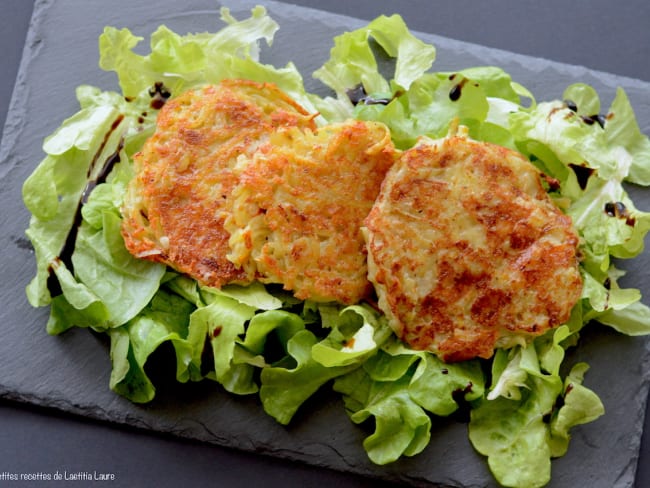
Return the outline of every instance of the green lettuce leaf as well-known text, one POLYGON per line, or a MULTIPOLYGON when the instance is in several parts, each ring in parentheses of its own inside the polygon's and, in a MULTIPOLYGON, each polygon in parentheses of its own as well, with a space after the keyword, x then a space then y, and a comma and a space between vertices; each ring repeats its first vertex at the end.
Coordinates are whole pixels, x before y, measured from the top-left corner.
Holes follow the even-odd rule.
POLYGON ((264 7, 255 7, 250 18, 239 22, 230 15, 228 9, 222 9, 222 20, 228 25, 214 34, 206 33, 180 35, 161 25, 151 36, 150 41, 151 53, 146 55, 136 54, 133 49, 144 39, 135 35, 128 29, 117 29, 113 27, 106 27, 99 39, 100 67, 107 71, 113 71, 117 73, 122 93, 127 97, 137 97, 140 93, 161 82, 175 93, 185 86, 205 82, 212 60, 218 60, 219 69, 224 69, 222 79, 229 75, 223 67, 228 64, 222 60, 233 56, 258 58, 257 42, 261 39, 271 42, 278 26, 266 13, 264 7))
POLYGON ((110 312, 104 303, 86 286, 78 282, 65 266, 56 264, 53 268, 63 294, 51 298, 50 305, 50 314, 46 328, 48 334, 57 335, 73 327, 94 327, 108 323, 110 316, 110 312))
POLYGON ((564 383, 562 406, 556 411, 550 423, 551 433, 551 456, 556 457, 564 456, 568 448, 570 437, 570 429, 574 426, 594 421, 605 413, 604 407, 600 399, 594 392, 582 385, 583 379, 588 367, 587 363, 577 363, 571 370, 564 383))
POLYGON ((280 356, 286 357, 288 353, 287 348, 287 341, 305 327, 301 318, 296 314, 281 310, 270 310, 259 313, 252 317, 247 326, 244 337, 238 337, 235 341, 235 347, 228 375, 232 384, 234 378, 240 386, 236 388, 225 385, 228 390, 240 394, 255 393, 260 390, 257 378, 260 368, 271 367, 272 348, 266 345, 275 339, 281 346, 280 356))
POLYGON ((181 382, 188 381, 192 375, 192 347, 187 339, 190 313, 194 310, 193 305, 176 295, 166 292, 161 289, 147 307, 139 314, 125 325, 108 331, 111 341, 111 358, 113 367, 110 382, 111 389, 137 403, 151 402, 155 394, 155 387, 145 372, 145 365, 150 355, 164 342, 170 341, 174 348, 177 362, 176 379, 181 382))
POLYGON ((537 378, 530 381, 531 391, 524 394, 521 401, 514 401, 500 397, 494 400, 486 400, 471 411, 471 420, 469 428, 469 437, 476 450, 487 457, 490 470, 501 485, 511 487, 525 487, 532 488, 545 486, 550 480, 551 472, 551 452, 548 442, 548 427, 544 420, 545 415, 551 412, 559 390, 558 386, 537 378))
POLYGON ((110 318, 106 324, 96 324, 100 326, 113 327, 125 323, 137 314, 151 299, 158 289, 160 281, 165 271, 164 266, 135 258, 125 248, 120 232, 121 219, 112 212, 105 212, 103 226, 99 231, 82 225, 77 238, 77 246, 72 258, 77 279, 88 287, 102 302, 107 307, 110 318))
POLYGON ((270 45, 278 28, 277 23, 268 16, 264 7, 258 6, 251 10, 251 16, 243 20, 234 19, 227 8, 221 8, 221 19, 227 25, 214 33, 205 33, 180 35, 161 25, 150 37, 150 53, 145 55, 136 54, 135 49, 144 38, 135 35, 128 29, 118 29, 107 26, 99 39, 100 67, 107 71, 115 71, 124 96, 128 99, 145 98, 157 84, 165 89, 167 96, 174 95, 201 84, 218 82, 227 78, 243 78, 263 82, 274 82, 312 113, 316 111, 304 89, 301 75, 291 62, 282 69, 259 63, 259 42, 263 40, 270 45))
POLYGON ((286 342, 286 348, 288 355, 275 365, 262 369, 260 377, 261 385, 259 394, 265 411, 282 424, 288 424, 300 406, 326 383, 332 379, 344 374, 358 365, 346 366, 326 367, 315 361, 311 354, 312 347, 317 343, 317 338, 313 333, 305 329, 297 332, 286 342))
POLYGON ((344 366, 355 364, 360 365, 378 350, 381 345, 392 335, 392 331, 389 327, 384 317, 366 305, 349 306, 342 309, 333 305, 325 306, 320 305, 319 309, 321 313, 323 327, 331 329, 326 338, 314 345, 312 349, 312 356, 314 360, 327 367, 344 366), (329 309, 335 309, 328 317, 325 311, 329 309))
POLYGON ((76 91, 81 110, 63 122, 59 128, 44 141, 43 148, 47 155, 23 185, 23 200, 32 215, 27 233, 36 251, 37 274, 27 287, 27 296, 33 306, 53 304, 47 330, 55 335, 73 326, 104 328, 122 325, 145 306, 157 289, 163 267, 138 261, 129 256, 116 229, 119 225, 119 207, 126 184, 132 175, 128 161, 136 143, 151 132, 155 119, 142 116, 144 102, 128 102, 118 94, 83 85, 76 91), (114 166, 105 184, 100 184, 105 167, 117 160, 123 161, 114 166), (102 254, 102 262, 95 266, 96 253, 102 254))
POLYGON ((508 128, 510 113, 519 109, 522 97, 526 92, 518 87, 504 71, 494 67, 477 67, 450 73, 424 73, 412 81, 407 91, 395 86, 392 91, 397 94, 385 104, 371 104, 359 103, 354 110, 355 117, 365 120, 373 120, 382 122, 390 128, 393 140, 399 148, 409 148, 422 136, 437 138, 444 137, 452 124, 461 124, 468 127, 470 136, 480 140, 497 143, 510 147, 516 146, 508 128))
POLYGON ((431 420, 423 408, 414 401, 409 394, 408 388, 413 372, 412 367, 408 373, 394 381, 374 381, 363 368, 359 368, 351 373, 335 380, 334 390, 343 394, 346 409, 352 421, 359 424, 371 417, 375 419, 375 432, 364 440, 363 445, 370 459, 375 463, 381 465, 396 461, 402 456, 413 456, 419 453, 426 447, 430 438, 431 420))
POLYGON ((258 310, 275 310, 281 308, 283 304, 282 300, 268 292, 264 285, 258 282, 254 282, 246 286, 235 285, 233 284, 225 286, 221 289, 205 289, 203 290, 214 295, 222 295, 233 299, 243 305, 246 305, 258 310))
POLYGON ((411 34, 401 17, 397 15, 389 16, 381 16, 370 22, 366 27, 335 37, 329 60, 320 68, 314 72, 313 76, 332 88, 341 100, 348 100, 347 91, 362 83, 367 93, 389 92, 389 83, 380 72, 378 56, 373 49, 373 41, 382 49, 387 56, 395 60, 394 70, 390 78, 403 89, 408 89, 411 83, 430 68, 435 58, 435 48, 421 41, 411 34))
POLYGON ((430 68, 435 58, 435 48, 416 38, 409 30, 400 16, 381 16, 370 22, 366 27, 342 34, 334 38, 334 46, 331 50, 329 60, 312 74, 335 92, 337 99, 329 97, 317 101, 318 110, 330 121, 340 121, 352 116, 353 105, 348 96, 348 91, 361 85, 366 94, 389 93, 394 94, 400 90, 409 88, 411 84, 430 68), (389 75, 390 83, 381 72, 381 67, 385 60, 384 55, 394 61, 393 72, 389 75))
POLYGON ((426 410, 438 416, 447 416, 458 410, 459 406, 457 399, 461 399, 465 401, 470 402, 482 396, 484 391, 484 379, 481 364, 477 361, 468 361, 463 363, 447 364, 432 354, 425 354, 423 358, 418 364, 408 388, 409 393, 412 399, 426 410))
POLYGON ((476 450, 487 457, 489 466, 495 477, 502 485, 512 487, 541 487, 549 482, 551 475, 551 458, 563 455, 566 451, 570 438, 569 430, 574 426, 592 421, 604 413, 603 406, 597 395, 582 385, 586 364, 580 364, 575 366, 564 381, 560 377, 560 366, 564 358, 564 344, 571 344, 566 340, 572 334, 568 326, 563 326, 537 339, 525 348, 519 346, 510 351, 499 350, 493 364, 493 384, 488 395, 476 404, 471 413, 469 428, 469 438, 476 450))
POLYGON ((189 321, 189 339, 192 345, 193 356, 192 361, 196 369, 201 370, 205 342, 208 337, 213 358, 212 373, 211 377, 222 385, 228 391, 239 394, 253 393, 258 390, 248 369, 243 373, 233 360, 235 356, 237 347, 236 339, 244 334, 246 324, 254 315, 257 309, 231 298, 221 295, 215 295, 208 305, 199 308, 191 314, 189 321))
POLYGON ((561 391, 562 383, 558 376, 529 374, 517 400, 500 396, 492 400, 484 399, 473 408, 470 415, 469 438, 476 450, 487 457, 489 466, 496 479, 504 486, 517 487, 540 487, 546 485, 550 479, 551 471, 551 450, 548 440, 550 431, 545 417, 552 413, 557 398, 561 391))
POLYGON ((625 179, 630 182, 646 186, 650 185, 650 139, 640 131, 633 109, 624 90, 619 88, 607 114, 607 121, 605 125, 605 136, 609 144, 618 147, 623 147, 632 159, 625 179))
POLYGON ((650 308, 646 305, 638 301, 636 301, 623 308, 618 309, 614 308, 609 308, 602 313, 597 315, 597 320, 601 323, 607 325, 624 334, 635 336, 646 335, 650 333, 650 308))
POLYGON ((348 414, 353 422, 361 423, 373 416, 375 420, 375 432, 364 441, 364 446, 371 460, 378 464, 390 463, 402 456, 412 456, 422 451, 429 441, 431 422, 428 412, 441 416, 447 416, 459 409, 458 400, 470 402, 482 397, 484 390, 484 380, 480 363, 473 361, 447 365, 430 353, 412 351, 393 338, 359 368, 335 380, 334 390, 342 394, 348 414))
MULTIPOLYGON (((62 263, 52 264, 57 261, 75 221, 82 194, 87 184, 93 161, 102 148, 105 134, 109 133, 112 126, 120 117, 117 107, 84 108, 76 115, 66 120, 56 132, 45 140, 44 147, 47 155, 23 184, 23 197, 25 205, 32 214, 29 229, 25 232, 32 242, 36 255, 37 275, 27 287, 27 296, 33 306, 41 306, 49 304, 51 297, 47 284, 51 268, 62 263)), ((120 137, 112 137, 104 147, 100 154, 104 160, 117 151, 120 137)))

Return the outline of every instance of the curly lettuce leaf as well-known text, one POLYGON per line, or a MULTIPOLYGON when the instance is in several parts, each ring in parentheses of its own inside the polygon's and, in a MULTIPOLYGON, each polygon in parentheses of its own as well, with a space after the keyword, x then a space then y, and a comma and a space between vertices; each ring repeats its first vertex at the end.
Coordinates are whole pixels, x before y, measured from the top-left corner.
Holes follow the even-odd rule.
POLYGON ((650 322, 650 307, 638 301, 636 301, 623 308, 618 309, 614 308, 609 308, 603 312, 597 315, 597 320, 603 324, 609 326, 626 335, 635 336, 647 335, 650 322))
POLYGON ((522 97, 528 93, 515 84, 508 74, 498 68, 486 66, 467 69, 451 73, 424 73, 413 80, 408 91, 395 86, 393 91, 396 95, 385 103, 360 103, 356 105, 354 112, 355 117, 365 120, 373 120, 382 122, 390 128, 392 137, 397 146, 405 149, 411 147, 421 135, 433 138, 443 137, 448 133, 450 125, 458 123, 468 127, 470 136, 479 140, 497 143, 509 147, 515 147, 513 137, 508 130, 508 117, 511 112, 520 109, 522 97))
POLYGON ((387 56, 395 60, 395 66, 391 78, 398 85, 404 89, 408 89, 411 83, 430 68, 435 58, 435 47, 427 44, 414 37, 399 15, 379 17, 370 22, 366 27, 342 34, 334 38, 334 46, 331 51, 329 60, 312 75, 334 90, 340 99, 348 100, 347 91, 362 83, 367 93, 389 92, 389 83, 379 71, 380 61, 373 49, 373 41, 382 49, 387 56))
POLYGON ((127 101, 120 95, 82 84, 76 91, 80 111, 64 121, 58 129, 44 141, 43 148, 47 155, 23 184, 23 200, 32 215, 27 233, 35 249, 37 269, 36 275, 27 288, 28 299, 35 307, 53 303, 47 330, 55 335, 73 326, 104 328, 121 325, 143 308, 158 288, 163 267, 149 263, 138 262, 127 255, 116 228, 122 194, 131 175, 128 160, 133 151, 152 130, 155 118, 142 116, 150 100, 127 101), (102 174, 115 160, 120 160, 108 176, 106 184, 102 184, 102 174), (101 248, 102 260, 95 267, 95 255, 101 248))
POLYGON ((409 393, 412 399, 426 410, 438 416, 447 416, 459 410, 458 399, 469 403, 482 396, 484 389, 484 377, 479 361, 469 361, 462 364, 447 364, 432 354, 425 354, 419 362, 409 386, 409 393))
POLYGON ((56 264, 53 268, 57 280, 63 293, 50 299, 50 313, 46 327, 48 333, 54 335, 60 334, 73 327, 94 327, 107 324, 110 319, 110 314, 105 304, 87 286, 78 282, 66 267, 61 264, 56 264))
POLYGON ((105 212, 102 230, 95 230, 88 226, 82 226, 77 237, 77 245, 72 258, 77 280, 85 285, 98 297, 108 310, 110 318, 107 324, 96 324, 108 327, 119 326, 132 318, 149 302, 159 287, 159 283, 165 271, 164 266, 158 265, 135 258, 125 248, 120 232, 121 220, 115 214, 105 212))
POLYGON ((319 309, 321 313, 323 327, 331 330, 324 339, 313 346, 312 351, 312 356, 314 360, 327 367, 344 366, 355 364, 360 365, 377 351, 380 346, 392 335, 392 331, 389 327, 384 317, 366 305, 349 306, 342 309, 333 305, 325 306, 320 305, 319 309), (329 309, 333 309, 329 316, 324 312, 329 309))
POLYGON ((584 192, 569 208, 567 212, 572 218, 575 226, 585 241, 583 245, 586 255, 584 267, 593 272, 598 269, 601 273, 607 270, 611 263, 611 257, 627 259, 635 257, 644 250, 644 239, 650 229, 650 213, 638 210, 620 183, 614 180, 605 181, 592 175, 584 192))
POLYGON ((274 82, 309 111, 316 112, 303 86, 302 77, 292 62, 281 68, 259 63, 260 41, 264 41, 270 46, 278 26, 261 5, 251 9, 251 17, 241 20, 235 19, 225 7, 221 9, 221 19, 226 25, 216 32, 181 35, 162 25, 150 36, 150 53, 145 55, 136 54, 135 49, 143 39, 125 28, 106 27, 99 39, 100 65, 103 70, 116 72, 122 92, 127 99, 145 96, 155 84, 161 84, 171 96, 201 84, 218 82, 227 78, 242 78, 263 82, 274 82))
POLYGON ((282 310, 267 310, 254 315, 247 325, 245 335, 236 338, 232 359, 226 375, 222 375, 221 379, 217 378, 228 390, 240 394, 255 393, 260 391, 260 385, 256 378, 259 370, 271 366, 270 361, 271 351, 267 344, 275 338, 280 345, 282 357, 286 357, 288 353, 287 346, 288 340, 305 327, 304 323, 299 315, 282 310), (235 388, 224 381, 227 377, 232 385, 235 378, 239 386, 235 388))
POLYGON ((381 465, 396 461, 402 456, 413 456, 419 453, 426 447, 430 438, 431 420, 423 408, 412 399, 408 392, 408 386, 411 380, 412 370, 395 381, 385 382, 374 381, 363 368, 358 368, 351 373, 336 380, 333 388, 343 395, 346 409, 352 421, 359 424, 371 417, 375 418, 375 432, 364 440, 363 445, 370 459, 375 463, 381 465))
POLYGON ((287 357, 272 366, 262 369, 260 377, 261 382, 260 397, 265 411, 280 423, 285 425, 289 423, 291 419, 301 405, 327 382, 357 367, 357 365, 328 367, 324 366, 313 359, 311 352, 318 340, 316 336, 308 330, 304 329, 294 334, 286 343, 287 357))
POLYGON ((117 164, 105 184, 100 181, 101 175, 110 160, 128 161, 128 155, 123 145, 130 135, 134 117, 133 110, 122 98, 110 93, 101 95, 102 104, 92 98, 99 92, 91 87, 83 86, 77 90, 81 110, 62 124, 44 143, 44 150, 49 153, 23 185, 24 203, 33 214, 27 234, 36 251, 37 273, 26 289, 28 298, 35 307, 53 303, 47 330, 55 335, 75 325, 100 329, 122 325, 136 315, 150 300, 158 288, 165 267, 135 259, 126 251, 119 231, 120 221, 118 208, 125 185, 130 176, 127 164, 117 164), (51 290, 52 283, 56 283, 59 291, 51 290))
POLYGON ((255 308, 223 295, 215 295, 206 306, 199 308, 190 315, 189 330, 189 336, 193 346, 193 364, 200 369, 202 361, 204 346, 207 338, 211 347, 213 359, 213 378, 223 385, 225 389, 233 393, 243 394, 255 392, 257 389, 250 374, 242 376, 240 369, 233 364, 233 360, 237 346, 236 339, 244 334, 246 324, 255 314, 255 308))
MULTIPOLYGON (((377 312, 365 305, 343 307, 335 304, 322 304, 310 303, 305 316, 313 320, 312 312, 318 313, 320 326, 329 331, 325 337, 320 339, 312 332, 305 329, 305 321, 301 318, 299 323, 297 315, 285 313, 291 319, 284 322, 294 325, 277 328, 277 339, 285 355, 272 364, 266 364, 260 375, 261 384, 260 395, 265 411, 281 423, 287 424, 301 405, 320 388, 331 380, 360 367, 370 357, 376 353, 378 349, 392 334, 386 323, 377 312)), ((243 345, 250 351, 261 355, 263 348, 259 345, 260 340, 256 340, 257 347, 251 347, 252 337, 260 336, 256 332, 257 323, 267 312, 252 320, 243 345)), ((265 331, 278 327, 265 320, 265 331)))
POLYGON ((618 147, 623 147, 632 157, 625 180, 630 182, 645 186, 650 185, 650 139, 640 131, 633 109, 624 90, 619 88, 607 114, 607 121, 605 125, 605 136, 609 144, 618 147))
POLYGON ((364 441, 364 446, 371 460, 378 464, 390 463, 402 456, 411 456, 421 452, 429 441, 431 422, 428 412, 441 416, 447 416, 459 409, 458 400, 470 402, 482 397, 484 389, 484 380, 480 363, 473 361, 447 365, 430 353, 412 351, 394 339, 387 343, 360 368, 335 380, 334 390, 342 394, 348 414, 353 422, 361 423, 373 416, 375 420, 375 432, 364 441))
POLYGON ((223 57, 248 57, 258 60, 258 40, 263 39, 270 44, 278 27, 277 23, 270 18, 263 7, 255 7, 250 18, 239 22, 231 16, 228 9, 222 9, 221 20, 228 24, 216 33, 205 33, 180 35, 161 25, 150 37, 150 54, 144 55, 137 54, 134 49, 144 38, 135 35, 128 29, 117 29, 113 27, 106 27, 99 39, 100 67, 107 71, 113 71, 117 73, 122 93, 127 97, 135 97, 158 82, 162 82, 171 89, 180 90, 185 83, 200 83, 204 82, 212 60, 222 60, 217 64, 224 72, 224 77, 228 76, 223 57))
POLYGON ((342 34, 334 38, 334 46, 331 50, 329 60, 313 73, 314 78, 318 79, 335 92, 337 98, 327 97, 316 102, 319 110, 329 121, 339 121, 351 117, 354 107, 348 96, 348 91, 360 86, 368 94, 385 93, 394 93, 402 89, 408 89, 414 81, 429 69, 435 59, 436 51, 434 46, 425 43, 415 37, 408 29, 402 18, 397 15, 379 17, 370 22, 366 27, 342 34), (383 54, 394 60, 394 67, 388 81, 381 71, 381 67, 385 60, 383 54))
POLYGON ((562 396, 563 400, 560 408, 556 410, 550 423, 551 435, 550 445, 552 457, 561 457, 567 452, 570 439, 570 429, 575 426, 594 421, 605 413, 604 407, 598 396, 591 390, 585 387, 582 383, 589 366, 585 363, 577 363, 571 370, 565 381, 562 396))
POLYGON ((493 383, 487 396, 476 404, 470 415, 469 437, 475 449, 488 458, 488 464, 495 477, 502 485, 512 487, 540 487, 547 484, 551 477, 551 458, 564 455, 570 439, 569 429, 577 425, 593 421, 605 412, 599 397, 581 384, 586 368, 584 364, 576 365, 563 382, 559 370, 564 357, 564 349, 562 345, 571 334, 569 327, 563 326, 537 339, 526 347, 518 346, 510 351, 499 350, 493 364, 493 383))
POLYGON ((120 128, 126 123, 120 120, 120 110, 117 106, 87 107, 65 121, 54 133, 45 140, 43 147, 47 155, 23 184, 23 199, 26 207, 32 214, 29 228, 26 232, 34 247, 36 255, 37 273, 27 289, 27 296, 33 306, 41 306, 49 304, 51 297, 47 285, 51 267, 57 266, 56 262, 74 224, 80 202, 95 160, 99 158, 105 160, 118 151, 120 128), (110 131, 115 121, 120 121, 115 130, 110 131), (104 145, 104 139, 106 134, 112 135, 104 145))
POLYGON ((136 317, 123 326, 108 331, 111 341, 111 359, 113 367, 109 386, 117 393, 137 403, 151 402, 155 394, 155 387, 145 371, 145 365, 150 355, 164 342, 170 341, 174 348, 177 362, 176 379, 181 382, 185 382, 195 375, 192 371, 192 347, 188 340, 188 328, 190 315, 194 309, 193 305, 181 298, 161 289, 147 307, 136 317))
POLYGON ((471 411, 471 421, 469 427, 470 440, 477 451, 487 457, 490 469, 495 477, 503 486, 532 488, 545 486, 550 480, 551 472, 551 452, 548 442, 548 427, 544 420, 544 416, 551 411, 560 389, 555 382, 547 382, 540 378, 533 378, 529 385, 530 391, 526 391, 520 402, 500 397, 494 400, 486 400, 471 411))
POLYGON ((375 120, 386 124, 391 130, 391 134, 396 145, 401 148, 407 148, 413 145, 421 135, 436 138, 443 137, 448 133, 450 124, 456 120, 467 126, 475 126, 486 118, 489 110, 489 104, 482 88, 461 74, 448 75, 443 73, 423 75, 413 82, 409 90, 390 101, 387 105, 377 104, 358 104, 355 110, 355 116, 363 120, 375 120), (457 86, 462 86, 462 97, 449 96, 457 86))

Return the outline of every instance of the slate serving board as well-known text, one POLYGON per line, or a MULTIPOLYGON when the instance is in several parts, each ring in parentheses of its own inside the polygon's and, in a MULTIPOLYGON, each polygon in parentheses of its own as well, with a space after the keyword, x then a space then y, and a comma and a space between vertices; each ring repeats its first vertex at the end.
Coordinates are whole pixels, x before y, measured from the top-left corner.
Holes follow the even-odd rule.
MULTIPOLYGON (((108 89, 118 89, 114 75, 98 69, 97 38, 105 25, 125 27, 146 38, 162 22, 179 33, 214 30, 221 26, 213 0, 190 0, 181 6, 174 0, 139 3, 124 0, 112 1, 110 9, 97 17, 95 4, 83 0, 37 1, 0 149, 0 216, 3 278, 0 282, 0 397, 28 402, 86 416, 235 448, 378 478, 425 486, 481 487, 494 485, 483 458, 475 453, 467 439, 466 424, 434 418, 431 444, 421 455, 380 468, 369 462, 360 444, 368 432, 349 422, 340 399, 323 391, 315 396, 287 428, 277 424, 264 413, 256 397, 237 397, 224 393, 213 383, 178 385, 173 380, 173 373, 164 367, 162 354, 153 359, 158 366, 152 373, 158 389, 156 400, 145 406, 134 405, 109 391, 110 362, 106 340, 86 330, 73 330, 57 338, 46 335, 47 309, 31 309, 23 292, 34 271, 33 255, 23 233, 30 217, 21 202, 20 185, 42 158, 41 140, 78 109, 73 89, 82 82, 108 89)), ((554 462, 552 486, 633 487, 650 376, 650 348, 647 339, 626 337, 596 325, 583 335, 581 347, 570 356, 570 362, 587 361, 591 366, 585 382, 600 395, 608 413, 592 424, 576 428, 568 455, 554 462)), ((538 99, 558 98, 569 83, 580 81, 592 84, 599 92, 606 107, 618 86, 624 87, 635 108, 642 132, 650 133, 650 84, 635 80, 418 33, 421 38, 436 45, 439 54, 434 69, 451 71, 471 66, 491 64, 501 66, 532 91, 538 99)), ((322 93, 324 88, 309 75, 327 59, 334 35, 366 24, 356 19, 279 3, 228 0, 224 2, 238 18, 243 18, 255 3, 264 4, 281 26, 271 49, 265 49, 263 59, 278 66, 292 60, 304 75, 307 89, 322 93)), ((644 271, 650 258, 646 252, 631 265, 623 284, 640 288, 650 299, 650 286, 644 271)), ((650 209, 650 190, 631 188, 631 192, 640 209, 650 209)))

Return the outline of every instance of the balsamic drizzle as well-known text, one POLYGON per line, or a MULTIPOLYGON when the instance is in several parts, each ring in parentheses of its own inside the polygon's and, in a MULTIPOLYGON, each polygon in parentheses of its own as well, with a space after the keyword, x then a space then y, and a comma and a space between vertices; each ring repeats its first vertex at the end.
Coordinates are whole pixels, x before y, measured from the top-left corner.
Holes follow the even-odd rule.
POLYGON ((171 94, 162 82, 155 82, 154 86, 147 91, 152 99, 150 103, 151 108, 157 110, 161 109, 164 105, 171 94))
POLYGON ((395 93, 392 97, 384 97, 378 98, 368 95, 362 83, 360 83, 354 87, 347 90, 346 93, 351 103, 355 106, 359 104, 370 105, 388 105, 392 100, 400 95, 400 92, 395 93))
POLYGON ((567 99, 565 99, 564 102, 565 106, 570 110, 575 113, 577 113, 578 109, 577 105, 574 101, 567 99))
MULTIPOLYGON (((460 82, 454 84, 449 92, 449 99, 452 101, 457 101, 462 94, 462 90, 464 86, 468 80, 467 78, 463 78, 460 82)), ((453 74, 449 76, 449 80, 452 81, 456 78, 457 74, 453 74)))
POLYGON ((608 216, 625 220, 626 225, 633 226, 635 225, 635 220, 623 202, 617 201, 615 202, 607 202, 604 207, 604 211, 608 216))
MULTIPOLYGON (((82 221, 82 209, 95 187, 105 182, 114 167, 120 160, 119 154, 125 144, 122 137, 115 152, 111 154, 98 166, 100 157, 105 149, 109 139, 124 120, 124 115, 120 114, 114 121, 104 137, 89 166, 87 173, 87 182, 80 196, 69 232, 59 253, 51 262, 48 268, 47 288, 53 298, 63 293, 55 271, 60 265, 65 265, 72 274, 74 269, 72 257, 76 244, 78 234, 82 221)), ((151 99, 149 106, 155 110, 161 109, 172 94, 162 82, 157 82, 147 91, 151 99)), ((148 114, 144 110, 138 119, 138 123, 143 123, 148 114)), ((135 97, 125 97, 126 102, 133 102, 135 97)))
POLYGON ((115 152, 109 155, 107 159, 101 163, 101 167, 98 166, 99 159, 109 139, 124 119, 124 115, 120 114, 115 120, 105 135, 103 140, 93 158, 87 172, 87 182, 80 196, 73 218, 72 224, 61 249, 48 268, 47 287, 52 297, 59 296, 62 292, 61 287, 55 272, 56 268, 62 264, 66 266, 72 274, 74 267, 72 261, 72 257, 76 244, 79 229, 82 222, 82 209, 91 193, 97 185, 104 183, 115 165, 120 162, 120 158, 119 154, 123 147, 124 141, 122 137, 115 152))
MULTIPOLYGON (((611 118, 612 114, 605 115, 601 114, 593 114, 588 116, 582 115, 579 116, 582 121, 583 122, 588 125, 592 125, 596 122, 603 130, 607 119, 611 118)), ((576 103, 569 99, 565 99, 563 102, 566 107, 573 112, 576 113, 578 112, 578 108, 576 103)))
MULTIPOLYGON (((462 94, 463 89, 467 83, 469 83, 472 81, 470 79, 463 77, 461 80, 453 85, 449 92, 449 99, 454 102, 459 100, 462 94)), ((458 74, 454 73, 447 78, 451 81, 454 81, 458 74)), ((475 87, 479 87, 479 83, 474 82, 471 84, 475 87)))
POLYGON ((603 130, 605 125, 606 119, 606 117, 601 114, 593 114, 595 115, 587 116, 580 116, 581 120, 588 125, 593 125, 594 123, 598 123, 599 127, 600 126, 603 130))
POLYGON ((594 174, 596 170, 587 166, 586 164, 578 165, 579 164, 570 163, 568 166, 573 170, 576 175, 578 183, 581 189, 585 191, 588 181, 589 177, 594 174))

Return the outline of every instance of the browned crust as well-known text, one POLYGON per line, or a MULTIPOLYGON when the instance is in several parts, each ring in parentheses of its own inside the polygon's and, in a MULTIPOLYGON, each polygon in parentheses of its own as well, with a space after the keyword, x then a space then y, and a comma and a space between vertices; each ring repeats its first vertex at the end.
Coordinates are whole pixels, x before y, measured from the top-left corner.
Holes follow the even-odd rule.
POLYGON ((229 234, 223 228, 223 204, 238 180, 232 170, 240 158, 249 158, 258 145, 268 138, 269 134, 281 127, 292 126, 314 129, 313 117, 273 84, 241 80, 226 80, 218 85, 210 85, 186 92, 168 101, 158 115, 156 131, 134 158, 136 175, 129 186, 122 211, 124 217, 122 231, 127 249, 136 256, 166 264, 183 273, 187 273, 203 284, 219 287, 226 283, 243 281, 247 276, 226 258, 229 234))

